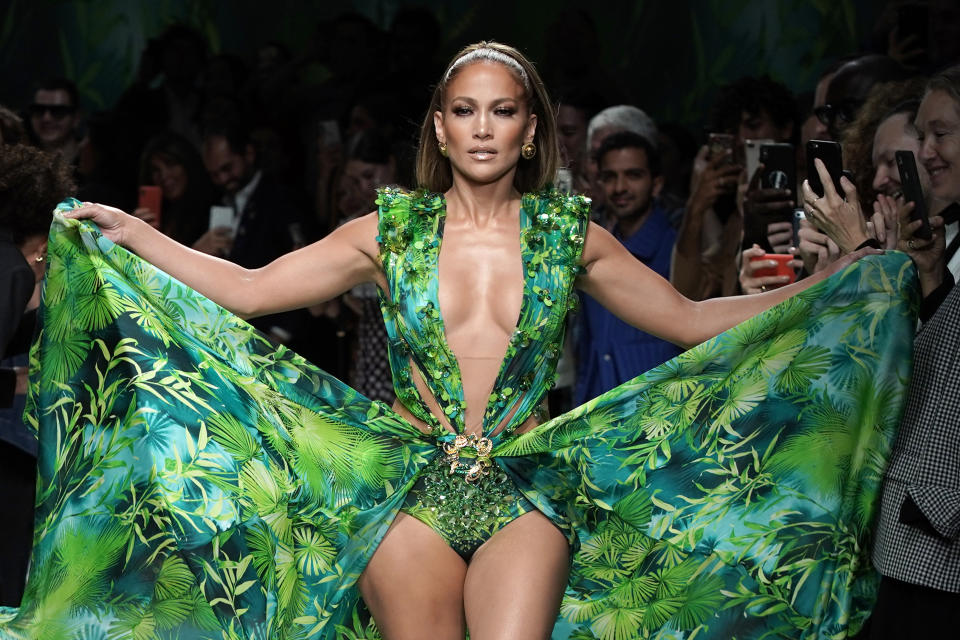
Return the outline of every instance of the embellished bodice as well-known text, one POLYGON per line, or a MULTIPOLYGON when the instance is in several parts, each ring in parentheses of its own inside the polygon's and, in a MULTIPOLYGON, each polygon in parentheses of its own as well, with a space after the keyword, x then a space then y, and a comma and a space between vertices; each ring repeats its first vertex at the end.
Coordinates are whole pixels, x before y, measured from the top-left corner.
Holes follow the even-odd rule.
MULTIPOLYGON (((380 259, 386 275, 387 291, 380 291, 380 303, 389 339, 389 357, 397 399, 416 417, 429 425, 438 441, 449 441, 464 431, 465 400, 458 361, 449 346, 438 300, 439 260, 446 213, 445 200, 441 194, 385 188, 378 192, 380 259), (414 367, 456 433, 450 432, 430 410, 414 382, 414 367)), ((520 210, 521 253, 524 277, 523 294, 518 322, 512 334, 483 416, 482 434, 496 441, 511 433, 537 410, 552 384, 562 344, 566 313, 577 301, 573 288, 579 267, 590 202, 581 196, 567 196, 556 191, 523 195, 520 210)))

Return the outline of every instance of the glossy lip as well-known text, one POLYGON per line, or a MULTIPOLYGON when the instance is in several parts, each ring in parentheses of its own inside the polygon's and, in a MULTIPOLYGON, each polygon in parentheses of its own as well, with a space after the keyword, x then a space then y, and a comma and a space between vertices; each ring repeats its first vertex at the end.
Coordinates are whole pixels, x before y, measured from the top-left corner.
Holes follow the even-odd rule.
POLYGON ((478 160, 484 160, 493 158, 498 153, 495 149, 483 146, 477 146, 479 147, 474 147, 468 150, 468 154, 478 160))

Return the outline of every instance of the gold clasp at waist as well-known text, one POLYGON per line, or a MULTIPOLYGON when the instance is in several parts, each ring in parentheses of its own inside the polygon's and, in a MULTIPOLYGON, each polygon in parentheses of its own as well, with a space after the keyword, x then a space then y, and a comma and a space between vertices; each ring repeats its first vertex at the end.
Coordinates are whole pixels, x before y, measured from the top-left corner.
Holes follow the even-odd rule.
POLYGON ((492 440, 485 437, 479 437, 475 434, 467 435, 459 434, 450 442, 442 443, 441 448, 446 455, 445 463, 449 465, 449 474, 452 475, 456 473, 463 474, 466 482, 472 483, 487 473, 492 463, 490 456, 493 446, 492 440), (471 463, 461 459, 461 457, 471 459, 471 463))

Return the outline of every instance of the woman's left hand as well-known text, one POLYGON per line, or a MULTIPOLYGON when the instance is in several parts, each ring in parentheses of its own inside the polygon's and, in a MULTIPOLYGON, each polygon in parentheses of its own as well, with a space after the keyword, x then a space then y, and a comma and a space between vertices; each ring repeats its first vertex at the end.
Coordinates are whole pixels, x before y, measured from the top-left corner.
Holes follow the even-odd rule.
POLYGON ((866 223, 861 211, 855 186, 845 177, 841 177, 841 186, 844 191, 845 199, 838 194, 834 186, 833 181, 823 163, 817 157, 815 165, 824 188, 824 197, 818 197, 812 190, 807 179, 802 186, 804 209, 807 217, 820 229, 836 242, 843 253, 848 253, 868 239, 866 223))

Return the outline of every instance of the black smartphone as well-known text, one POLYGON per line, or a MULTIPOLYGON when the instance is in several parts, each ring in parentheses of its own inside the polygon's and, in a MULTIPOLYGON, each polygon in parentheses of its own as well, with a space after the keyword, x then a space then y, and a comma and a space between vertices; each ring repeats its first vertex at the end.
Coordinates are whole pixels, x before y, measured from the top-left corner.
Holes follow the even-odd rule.
POLYGON ((930 239, 932 235, 932 230, 929 224, 927 208, 913 152, 908 150, 899 150, 895 152, 895 157, 900 176, 901 187, 905 202, 914 202, 914 207, 911 213, 911 221, 922 220, 922 226, 913 234, 922 239, 930 239))
POLYGON ((759 163, 765 167, 761 178, 761 188, 768 189, 788 189, 795 193, 796 187, 796 158, 793 145, 788 143, 766 143, 760 146, 759 155, 759 163))
POLYGON ((840 144, 833 141, 809 140, 806 148, 807 162, 807 178, 811 188, 818 197, 824 197, 824 188, 814 163, 815 158, 819 158, 824 164, 833 182, 836 192, 843 198, 844 192, 840 183, 843 169, 842 160, 842 153, 840 144))

